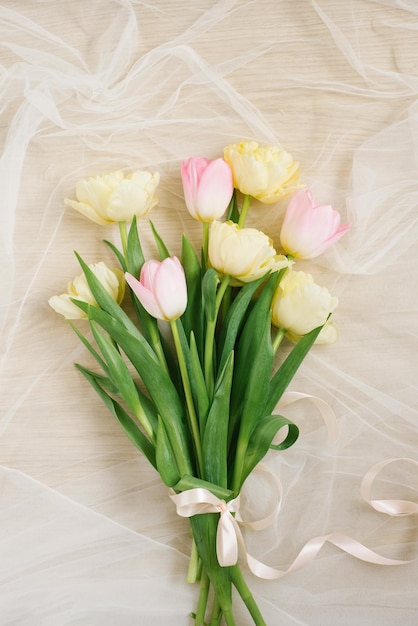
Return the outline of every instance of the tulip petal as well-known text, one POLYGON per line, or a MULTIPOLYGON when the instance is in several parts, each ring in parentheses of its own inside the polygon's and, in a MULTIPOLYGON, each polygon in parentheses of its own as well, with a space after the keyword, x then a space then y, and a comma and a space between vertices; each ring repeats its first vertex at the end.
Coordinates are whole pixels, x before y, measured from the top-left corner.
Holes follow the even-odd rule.
POLYGON ((187 305, 187 290, 184 271, 177 257, 165 258, 160 264, 157 270, 155 278, 154 289, 155 298, 162 313, 165 320, 174 320, 181 316, 185 310, 187 305))
POLYGON ((297 192, 292 198, 288 206, 283 223, 280 236, 282 246, 287 253, 299 258, 309 259, 318 256, 334 243, 350 228, 349 224, 340 225, 340 214, 329 205, 316 205, 309 190, 297 192))
POLYGON ((150 315, 158 319, 164 319, 164 316, 156 300, 152 291, 148 289, 139 281, 129 273, 125 273, 125 277, 126 281, 131 288, 138 299, 142 305, 150 315))
POLYGON ((155 277, 157 272, 160 265, 160 262, 156 260, 149 260, 144 263, 141 270, 140 280, 142 285, 148 290, 153 291, 154 289, 155 277))
POLYGON ((106 219, 105 217, 101 215, 91 206, 87 204, 81 202, 73 201, 69 199, 64 200, 65 205, 70 207, 77 211, 92 221, 100 225, 107 225, 111 223, 111 220, 106 219))
POLYGON ((197 203, 199 216, 202 221, 212 221, 221 217, 225 212, 231 199, 233 192, 233 186, 232 173, 230 167, 223 159, 219 158, 210 162, 202 173, 199 186, 197 192, 197 203))
POLYGON ((72 296, 68 294, 60 294, 62 295, 52 297, 48 300, 48 304, 58 313, 62 315, 67 319, 82 319, 87 317, 86 313, 85 313, 76 305, 71 301, 72 296))

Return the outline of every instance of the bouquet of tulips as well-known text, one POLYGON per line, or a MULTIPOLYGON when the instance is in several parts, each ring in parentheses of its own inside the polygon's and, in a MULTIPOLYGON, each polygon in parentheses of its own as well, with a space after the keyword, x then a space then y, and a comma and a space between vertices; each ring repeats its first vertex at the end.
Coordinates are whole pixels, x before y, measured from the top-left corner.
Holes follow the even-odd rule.
POLYGON ((173 256, 151 222, 159 260, 145 260, 136 223, 157 203, 158 173, 138 171, 126 176, 121 171, 79 181, 75 199, 64 202, 99 224, 119 223, 121 248, 106 240, 120 264, 120 269, 110 269, 103 263, 88 265, 79 257, 83 274, 69 284, 67 293, 50 298, 49 304, 68 319, 88 318, 91 331, 87 336, 70 323, 99 366, 100 372, 76 365, 128 435, 162 477, 180 515, 189 517, 193 539, 188 580, 201 583, 196 612, 192 614, 195 625, 235 624, 231 586, 235 586, 256 625, 265 623, 238 565, 239 497, 244 482, 270 449, 282 450, 296 442, 298 426, 273 411, 305 356, 316 341, 334 341, 337 329, 328 319, 338 303, 327 289, 316 284, 311 275, 293 269, 296 258, 315 258, 344 234, 350 225, 340 225, 340 215, 328 205, 315 205, 311 193, 299 184, 299 166, 288 153, 275 146, 261 146, 251 141, 225 147, 223 159, 190 158, 182 163, 181 171, 186 207, 192 216, 203 223, 202 247, 198 252, 183 234, 181 260, 173 256), (267 204, 290 196, 280 235, 282 253, 277 253, 270 238, 258 229, 244 227, 252 198, 267 204), (275 354, 286 335, 293 344, 279 368, 275 367, 275 354), (128 315, 121 306, 127 282, 133 303, 133 314, 128 315), (283 428, 285 434, 279 444, 275 436, 283 428), (161 326, 169 325, 171 336, 161 326))

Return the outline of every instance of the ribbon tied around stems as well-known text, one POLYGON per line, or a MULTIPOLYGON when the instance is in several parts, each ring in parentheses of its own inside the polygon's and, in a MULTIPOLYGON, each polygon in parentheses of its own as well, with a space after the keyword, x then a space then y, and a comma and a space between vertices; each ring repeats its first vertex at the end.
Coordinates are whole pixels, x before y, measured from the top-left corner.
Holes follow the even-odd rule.
MULTIPOLYGON (((247 553, 240 524, 257 531, 270 525, 279 512, 282 495, 282 488, 280 482, 269 469, 260 463, 254 471, 264 471, 274 478, 277 492, 276 503, 271 513, 265 518, 252 522, 244 522, 239 514, 240 496, 227 502, 219 498, 204 488, 196 488, 176 494, 171 490, 170 497, 176 505, 178 515, 185 517, 207 513, 216 513, 220 515, 217 529, 216 546, 218 562, 222 566, 231 566, 237 563, 240 548, 252 573, 258 577, 271 580, 278 579, 293 571, 301 568, 314 559, 325 543, 330 543, 356 558, 370 563, 382 565, 398 565, 410 563, 413 561, 392 559, 381 556, 354 539, 342 533, 333 533, 313 538, 307 542, 287 570, 277 570, 259 561, 247 553)), ((405 500, 374 500, 371 496, 372 487, 375 479, 382 469, 393 462, 405 461, 418 465, 417 460, 397 458, 383 461, 375 465, 367 472, 362 481, 361 488, 361 497, 377 511, 392 516, 404 516, 418 513, 418 504, 405 500)), ((288 404, 300 399, 307 398, 313 399, 320 411, 328 428, 330 439, 334 439, 336 432, 332 410, 316 397, 295 393, 282 404, 288 404)))

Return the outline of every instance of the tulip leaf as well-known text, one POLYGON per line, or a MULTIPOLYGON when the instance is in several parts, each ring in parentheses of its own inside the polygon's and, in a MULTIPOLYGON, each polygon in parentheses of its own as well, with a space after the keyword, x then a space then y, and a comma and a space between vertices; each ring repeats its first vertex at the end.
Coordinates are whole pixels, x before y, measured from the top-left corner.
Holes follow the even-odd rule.
MULTIPOLYGON (((251 356, 251 364, 248 368, 249 374, 246 380, 246 385, 241 398, 239 413, 239 445, 244 446, 248 445, 248 440, 254 426, 263 414, 261 412, 266 396, 269 392, 269 381, 273 365, 274 355, 271 341, 270 332, 271 327, 270 320, 270 315, 267 315, 263 323, 264 331, 262 335, 259 335, 259 342, 256 349, 251 356)), ((231 427, 236 427, 233 421, 231 427)))
POLYGON ((109 377, 105 376, 78 364, 75 364, 78 369, 83 368, 83 373, 85 372, 96 379, 100 384, 100 385, 104 390, 113 395, 118 395, 118 389, 113 382, 109 377))
MULTIPOLYGON (((250 379, 258 376, 259 381, 269 381, 272 369, 267 373, 265 358, 271 359, 271 368, 273 364, 270 331, 270 320, 271 314, 270 309, 271 301, 278 279, 277 274, 273 274, 269 279, 247 318, 239 339, 237 351, 232 398, 232 414, 234 418, 241 412, 244 398, 251 402, 248 396, 248 387, 250 379), (261 363, 263 366, 263 374, 260 370, 261 363), (258 359, 263 359, 263 362, 258 363, 258 359), (260 353, 260 346, 264 347, 260 353)), ((264 397, 257 392, 257 380, 253 380, 251 384, 257 398, 264 397)), ((251 403, 257 405, 258 400, 251 403)))
POLYGON ((155 437, 157 425, 156 422, 150 422, 142 407, 138 392, 126 363, 112 341, 98 330, 97 324, 92 320, 90 322, 94 337, 104 357, 107 364, 110 377, 119 391, 119 393, 135 416, 138 418, 146 429, 149 436, 155 437))
POLYGON ((183 475, 177 484, 172 487, 179 492, 197 488, 203 488, 208 490, 216 496, 223 499, 227 501, 233 498, 234 492, 231 490, 223 488, 218 485, 202 479, 198 478, 194 476, 183 475))
POLYGON ((202 287, 203 303, 206 320, 213 322, 215 321, 217 312, 216 309, 216 303, 217 287, 219 282, 219 278, 217 273, 212 267, 205 272, 202 281, 202 287))
POLYGON ((167 372, 162 366, 147 342, 139 331, 132 332, 110 314, 102 309, 78 301, 78 306, 84 310, 90 318, 98 323, 122 349, 140 376, 159 414, 164 422, 181 474, 191 474, 190 441, 183 404, 173 383, 167 372))
POLYGON ((98 353, 93 346, 88 340, 74 324, 70 321, 68 321, 69 324, 78 337, 84 345, 92 355, 101 367, 106 374, 108 373, 107 366, 105 362, 98 353))
POLYGON ((227 470, 229 409, 233 370, 233 352, 231 352, 225 366, 219 376, 215 388, 214 395, 207 419, 202 442, 205 478, 210 481, 226 488, 228 480, 227 470))
POLYGON ((164 424, 161 418, 159 416, 158 423, 156 449, 156 459, 157 469, 163 482, 169 487, 175 486, 181 478, 177 466, 169 438, 166 431, 164 424))
POLYGON ((104 242, 112 251, 118 260, 121 267, 124 272, 126 272, 127 268, 125 259, 123 255, 115 245, 111 242, 107 240, 104 240, 104 242))
POLYGON ((277 450, 287 448, 294 444, 298 437, 299 430, 294 423, 282 416, 273 414, 265 417, 257 423, 250 437, 246 453, 241 482, 242 485, 248 476, 259 462, 263 459, 269 448, 273 448, 277 450), (288 433, 285 439, 281 444, 273 445, 271 443, 278 431, 284 427, 288 427, 288 433))
POLYGON ((204 429, 209 408, 209 400, 207 392, 206 385, 196 343, 193 331, 190 337, 190 379, 194 401, 199 419, 200 432, 204 432, 204 429))
POLYGON ((226 218, 227 222, 229 220, 238 223, 240 215, 238 208, 237 197, 237 192, 235 188, 229 205, 227 211, 226 218))
POLYGON ((280 399, 304 359, 315 341, 323 326, 319 326, 301 338, 289 354, 272 378, 270 382, 270 390, 266 397, 266 401, 264 407, 265 413, 271 413, 280 399))
POLYGON ((92 386, 113 416, 115 417, 133 443, 137 446, 155 468, 157 468, 156 464, 155 451, 154 446, 142 432, 139 427, 135 422, 117 402, 107 393, 103 387, 102 378, 94 374, 79 364, 75 364, 76 368, 82 373, 92 386))
POLYGON ((185 273, 187 288, 187 307, 181 319, 184 327, 186 336, 189 337, 193 329, 200 356, 203 352, 203 323, 202 302, 201 279, 201 266, 195 251, 187 237, 183 234, 182 245, 182 263, 185 273))
POLYGON ((136 216, 134 216, 128 233, 127 244, 126 263, 127 269, 134 277, 138 278, 143 265, 145 261, 138 233, 137 222, 136 216))
POLYGON ((230 307, 228 313, 223 322, 219 339, 219 345, 222 350, 220 359, 219 368, 222 369, 230 352, 235 346, 237 337, 244 322, 244 318, 250 304, 252 297, 257 289, 264 281, 265 276, 255 281, 248 283, 241 288, 237 296, 230 307))
POLYGON ((150 224, 155 241, 159 252, 160 258, 161 261, 171 256, 170 253, 163 240, 158 233, 152 221, 150 220, 150 224))

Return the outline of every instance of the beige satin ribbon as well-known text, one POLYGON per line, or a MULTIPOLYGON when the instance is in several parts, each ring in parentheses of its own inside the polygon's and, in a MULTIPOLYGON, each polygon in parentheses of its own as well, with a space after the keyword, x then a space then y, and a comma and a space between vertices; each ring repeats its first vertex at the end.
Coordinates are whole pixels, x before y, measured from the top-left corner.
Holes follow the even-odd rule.
MULTIPOLYGON (((239 497, 227 502, 216 497, 209 491, 203 488, 198 488, 175 494, 171 493, 170 497, 177 506, 177 513, 184 517, 206 513, 219 513, 220 517, 218 522, 216 543, 218 560, 221 566, 230 566, 236 564, 240 547, 246 559, 249 569, 258 577, 271 580, 279 578, 306 565, 316 556, 324 544, 328 542, 354 557, 367 562, 382 565, 398 565, 413 562, 403 560, 389 559, 374 552, 352 538, 341 533, 332 533, 314 538, 306 543, 290 567, 286 570, 276 570, 259 561, 247 553, 243 537, 239 525, 242 520, 239 515, 239 497)), ((400 500, 372 500, 371 491, 373 483, 380 471, 390 463, 401 461, 408 461, 418 466, 418 462, 411 459, 390 459, 377 464, 368 471, 362 482, 361 490, 362 496, 375 510, 380 511, 392 516, 407 515, 418 513, 418 505, 410 501, 400 500)), ((281 495, 281 485, 277 482, 279 491, 278 503, 268 518, 245 524, 249 526, 255 525, 261 527, 266 525, 266 519, 270 521, 277 513, 280 505, 281 495)))
POLYGON ((328 433, 328 439, 329 443, 335 442, 338 437, 338 424, 336 416, 334 412, 329 405, 329 404, 319 397, 309 394, 293 391, 286 391, 282 396, 275 408, 275 411, 280 410, 300 400, 309 400, 314 404, 320 413, 326 425, 328 433))
POLYGON ((388 465, 395 462, 407 462, 418 466, 418 461, 408 458, 394 458, 379 462, 372 467, 363 478, 361 485, 361 494, 364 500, 377 511, 392 516, 405 516, 418 513, 418 504, 411 501, 403 500, 374 500, 371 496, 372 486, 375 479, 382 469, 388 465))

